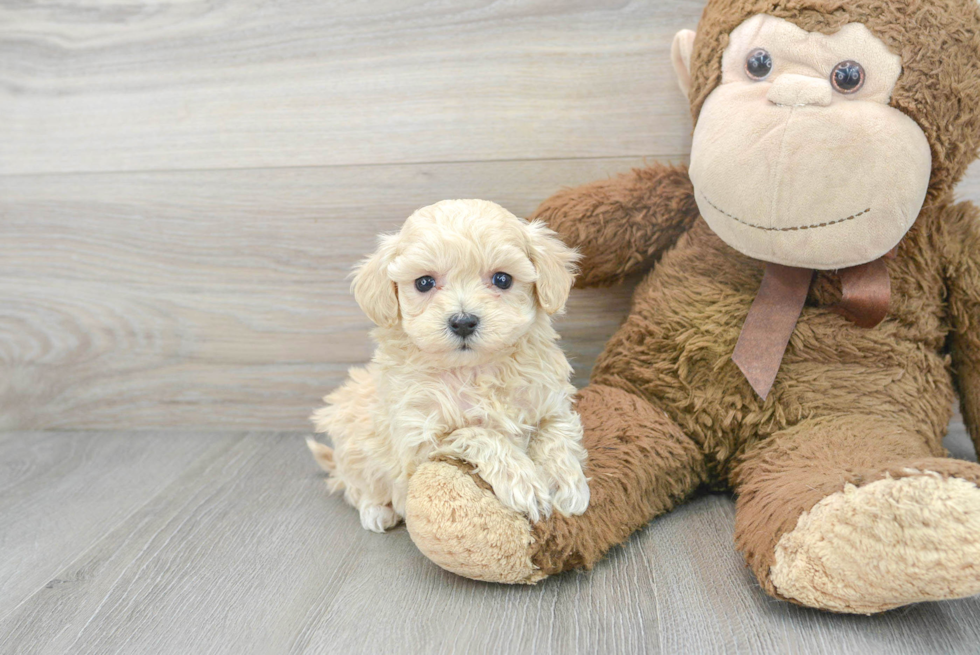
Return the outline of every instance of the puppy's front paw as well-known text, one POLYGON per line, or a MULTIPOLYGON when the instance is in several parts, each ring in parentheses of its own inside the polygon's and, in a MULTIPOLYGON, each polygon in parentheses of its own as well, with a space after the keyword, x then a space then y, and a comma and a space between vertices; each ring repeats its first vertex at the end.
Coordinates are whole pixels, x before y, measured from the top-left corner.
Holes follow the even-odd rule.
POLYGON ((370 505, 359 509, 361 523, 363 528, 367 530, 382 533, 398 524, 400 518, 396 512, 388 505, 370 505))
POLYGON ((556 482, 554 492, 552 496, 554 509, 565 515, 582 515, 588 507, 590 499, 590 490, 585 475, 579 470, 576 475, 556 482))
POLYGON ((488 480, 501 503, 508 507, 526 515, 532 524, 543 518, 547 518, 551 513, 551 501, 550 494, 547 488, 537 476, 530 472, 523 472, 515 473, 511 470, 507 475, 495 476, 497 480, 488 480))

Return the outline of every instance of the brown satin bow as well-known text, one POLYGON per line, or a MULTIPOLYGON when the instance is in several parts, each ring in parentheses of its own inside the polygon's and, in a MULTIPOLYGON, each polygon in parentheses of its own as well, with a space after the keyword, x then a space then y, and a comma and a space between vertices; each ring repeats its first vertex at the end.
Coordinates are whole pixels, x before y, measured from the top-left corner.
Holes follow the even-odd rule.
MULTIPOLYGON (((760 290, 751 306, 732 357, 758 395, 764 400, 768 397, 790 339, 803 308, 815 270, 767 263, 760 290)), ((887 316, 890 300, 890 280, 885 260, 895 258, 897 247, 884 256, 871 262, 839 270, 842 289, 842 300, 829 308, 862 328, 874 328, 887 316)))

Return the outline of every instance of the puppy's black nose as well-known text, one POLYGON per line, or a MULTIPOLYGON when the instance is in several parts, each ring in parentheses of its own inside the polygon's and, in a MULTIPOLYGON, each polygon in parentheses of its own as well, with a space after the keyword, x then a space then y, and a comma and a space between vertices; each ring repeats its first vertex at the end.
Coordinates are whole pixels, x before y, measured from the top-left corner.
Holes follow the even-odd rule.
POLYGON ((471 314, 457 314, 449 319, 448 324, 453 333, 461 337, 465 338, 474 332, 479 322, 479 318, 471 314))

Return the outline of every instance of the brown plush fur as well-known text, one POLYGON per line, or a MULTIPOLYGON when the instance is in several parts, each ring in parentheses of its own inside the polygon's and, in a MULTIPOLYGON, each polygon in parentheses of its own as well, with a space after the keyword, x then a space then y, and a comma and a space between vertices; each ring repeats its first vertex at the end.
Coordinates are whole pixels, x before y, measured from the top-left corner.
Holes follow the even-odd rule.
MULTIPOLYGON (((804 511, 848 483, 859 485, 924 469, 980 482, 980 466, 943 459, 941 440, 951 413, 954 363, 965 417, 976 444, 980 441, 980 223, 972 205, 949 206, 952 189, 976 154, 980 131, 980 10, 972 0, 882 3, 878 1, 780 2, 711 0, 700 23, 692 61, 692 111, 695 117, 720 78, 721 55, 731 29, 758 12, 792 21, 806 30, 831 33, 847 22, 862 22, 903 57, 904 69, 891 103, 920 123, 932 146, 934 163, 928 203, 889 267, 893 290, 890 318, 875 330, 860 329, 826 309, 840 298, 840 279, 832 272, 819 272, 768 402, 759 401, 729 357, 762 277, 763 265, 730 249, 699 220, 675 244, 669 239, 694 216, 693 189, 678 169, 659 166, 563 192, 544 202, 537 213, 570 244, 584 248, 582 285, 610 282, 659 259, 667 245, 675 245, 636 290, 631 314, 601 355, 580 406, 590 452, 601 458, 595 469, 626 470, 644 491, 643 476, 668 477, 678 486, 646 497, 632 488, 591 471, 594 504, 574 529, 561 519, 534 527, 543 539, 534 560, 546 571, 594 563, 572 557, 559 567, 554 556, 579 550, 601 553, 635 528, 638 513, 653 518, 694 487, 705 469, 712 484, 734 488, 739 494, 736 543, 768 592, 777 594, 767 578, 775 544, 804 511), (646 469, 638 472, 616 427, 640 443, 647 440, 621 408, 630 403, 652 413, 661 408, 704 455, 664 461, 667 449, 645 459, 646 469), (589 404, 592 393, 608 394, 610 386, 634 397, 589 404), (566 537, 559 545, 551 537, 557 523, 566 537), (665 473, 685 461, 689 469, 665 473), (593 513, 605 516, 604 522, 588 521, 593 513), (611 438, 617 449, 604 448, 611 438)), ((686 442, 676 434, 670 444, 686 442)))
POLYGON ((879 480, 934 473, 980 484, 980 465, 947 459, 942 444, 957 389, 973 441, 980 446, 980 215, 971 204, 952 205, 952 188, 976 155, 980 137, 980 10, 975 0, 782 0, 710 0, 700 25, 693 55, 692 109, 694 116, 720 78, 721 55, 731 30, 752 14, 769 13, 812 31, 833 32, 846 22, 862 22, 903 58, 904 71, 890 103, 917 121, 931 142, 934 164, 927 203, 888 267, 893 289, 888 319, 872 330, 857 327, 829 309, 840 299, 840 280, 835 272, 818 272, 768 400, 758 398, 730 357, 762 278, 764 264, 743 256, 722 242, 699 217, 685 169, 660 165, 561 192, 543 203, 536 215, 584 254, 579 285, 612 284, 630 273, 654 267, 635 291, 631 312, 595 364, 591 385, 581 392, 578 409, 584 423, 592 501, 582 517, 554 516, 533 526, 532 562, 544 573, 591 566, 612 546, 704 484, 738 493, 736 543, 767 593, 780 597, 769 576, 777 543, 815 504, 850 485, 860 487, 879 480))
POLYGON ((621 281, 631 273, 651 267, 665 250, 675 243, 679 236, 689 229, 699 214, 694 198, 693 187, 685 167, 673 167, 659 164, 647 169, 634 170, 633 175, 598 181, 576 189, 564 189, 548 199, 537 209, 536 215, 548 221, 560 215, 589 217, 584 221, 566 221, 564 226, 572 234, 566 235, 572 242, 579 244, 579 252, 589 263, 588 268, 579 273, 575 285, 580 288, 610 285, 621 281))
POLYGON ((539 522, 533 526, 534 542, 532 560, 544 572, 550 574, 578 567, 591 567, 611 546, 621 542, 649 521, 651 512, 659 514, 669 510, 706 480, 703 454, 694 442, 686 436, 676 423, 641 397, 615 388, 593 384, 581 393, 577 408, 583 418, 586 439, 583 443, 589 453, 587 472, 592 490, 591 507, 601 507, 603 511, 588 511, 581 517, 554 516, 552 520, 539 522))
POLYGON ((980 211, 970 203, 961 203, 947 209, 942 224, 941 246, 947 266, 945 272, 949 294, 948 319, 953 331, 950 346, 962 410, 973 441, 980 451, 980 211))
MULTIPOLYGON (((964 214, 962 205, 924 215, 900 246, 899 257, 888 263, 894 292, 889 319, 873 331, 856 327, 827 308, 841 298, 836 273, 819 272, 768 401, 758 399, 730 358, 749 307, 761 282, 763 264, 732 251, 699 219, 636 289, 631 313, 598 360, 578 408, 585 424, 593 502, 585 516, 574 520, 558 518, 534 526, 540 542, 534 560, 546 573, 592 563, 641 524, 666 510, 703 482, 740 492, 737 543, 765 585, 774 544, 802 512, 846 483, 866 484, 904 466, 921 467, 923 458, 943 456, 942 441, 954 398, 947 339, 952 334, 947 299, 948 270, 967 268, 974 277, 960 282, 973 290, 953 297, 954 306, 973 298, 962 320, 980 320, 980 269, 965 263, 970 245, 980 254, 978 225, 968 224, 973 238, 949 239, 949 228, 965 226, 941 218, 964 214), (641 459, 633 448, 653 451, 641 459), (662 423, 664 437, 653 430, 662 423), (604 400, 591 403, 594 393, 604 400)), ((979 480, 980 468, 972 464, 932 459, 926 469, 979 480)), ((542 214, 566 240, 575 237, 567 222, 587 220, 581 214, 542 214)), ((980 406, 965 397, 963 403, 973 434, 978 433, 973 415, 980 406)), ((976 335, 967 333, 974 358, 980 353, 976 335)), ((618 177, 626 187, 635 184, 635 174, 618 177)), ((594 187, 581 190, 581 198, 596 198, 594 187)), ((979 361, 968 368, 980 382, 979 361)))

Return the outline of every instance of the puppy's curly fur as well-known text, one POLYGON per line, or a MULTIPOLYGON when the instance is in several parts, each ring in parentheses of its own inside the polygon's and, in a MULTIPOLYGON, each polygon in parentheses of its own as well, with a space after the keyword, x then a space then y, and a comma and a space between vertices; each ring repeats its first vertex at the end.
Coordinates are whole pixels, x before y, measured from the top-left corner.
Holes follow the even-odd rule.
POLYGON ((551 315, 562 311, 574 278, 576 255, 540 222, 526 223, 490 201, 449 200, 416 211, 397 234, 382 237, 379 249, 355 270, 352 292, 365 313, 379 326, 371 334, 379 345, 368 367, 351 369, 349 381, 325 398, 326 405, 312 416, 317 431, 330 434, 334 449, 310 440, 309 445, 320 465, 330 473, 330 490, 343 490, 346 501, 359 510, 363 528, 383 532, 404 517, 408 482, 416 467, 435 456, 455 457, 474 464, 504 505, 526 514, 533 523, 554 509, 564 514, 582 514, 589 502, 581 424, 572 406, 571 368, 556 342, 559 337, 551 325, 551 315), (464 315, 478 321, 472 334, 459 335, 450 326, 454 318, 464 315), (511 283, 493 284, 497 273, 506 273, 511 283), (416 287, 417 279, 431 277, 431 288, 416 287))

